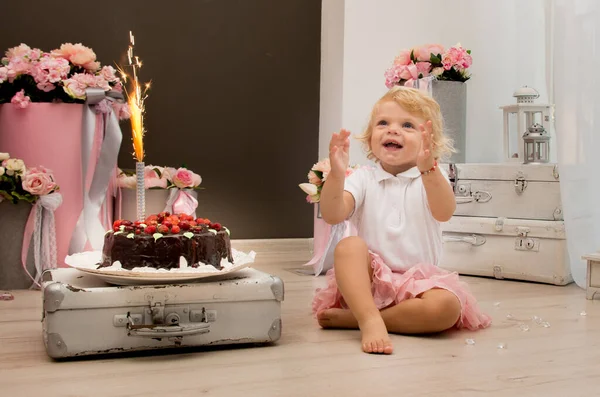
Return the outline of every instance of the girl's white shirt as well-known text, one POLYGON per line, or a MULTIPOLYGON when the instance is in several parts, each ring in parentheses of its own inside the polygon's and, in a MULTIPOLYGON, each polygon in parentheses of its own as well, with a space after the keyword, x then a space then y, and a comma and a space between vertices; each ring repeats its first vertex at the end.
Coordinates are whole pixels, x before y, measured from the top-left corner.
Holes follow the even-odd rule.
MULTIPOLYGON (((378 162, 374 167, 359 168, 346 178, 344 189, 353 195, 356 204, 349 218, 357 228, 358 234, 366 243, 369 249, 379 255, 393 271, 403 272, 418 264, 425 263, 439 266, 443 249, 443 242, 440 222, 432 217, 421 175, 416 166, 395 176, 385 171, 378 162)), ((447 174, 441 167, 440 170, 449 184, 450 182, 447 174)))

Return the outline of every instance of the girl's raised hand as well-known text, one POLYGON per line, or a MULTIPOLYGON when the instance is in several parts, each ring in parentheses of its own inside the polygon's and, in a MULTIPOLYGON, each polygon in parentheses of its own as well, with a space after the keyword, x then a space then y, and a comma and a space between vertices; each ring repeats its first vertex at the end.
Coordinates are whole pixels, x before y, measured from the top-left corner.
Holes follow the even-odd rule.
POLYGON ((345 178, 345 174, 349 164, 349 140, 350 132, 344 129, 343 129, 338 133, 333 133, 329 145, 329 155, 332 175, 339 178, 345 178))

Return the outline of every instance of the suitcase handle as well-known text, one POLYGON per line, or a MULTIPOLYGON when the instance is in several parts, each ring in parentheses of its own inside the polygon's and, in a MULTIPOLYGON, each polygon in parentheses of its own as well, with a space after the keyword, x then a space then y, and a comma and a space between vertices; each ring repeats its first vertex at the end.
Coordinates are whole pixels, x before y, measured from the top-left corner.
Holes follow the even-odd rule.
POLYGON ((470 236, 452 236, 444 235, 443 237, 443 241, 446 242, 461 242, 470 243, 471 245, 478 246, 485 244, 486 240, 487 239, 483 236, 474 234, 470 236))
POLYGON ((210 324, 206 323, 200 323, 202 324, 184 325, 139 325, 135 326, 128 325, 128 336, 145 337, 155 338, 188 336, 207 333, 209 332, 210 324))
POLYGON ((471 194, 473 195, 465 196, 455 196, 456 203, 459 204, 469 203, 474 201, 480 203, 484 203, 490 201, 492 198, 492 194, 486 191, 477 191, 473 193, 471 194))

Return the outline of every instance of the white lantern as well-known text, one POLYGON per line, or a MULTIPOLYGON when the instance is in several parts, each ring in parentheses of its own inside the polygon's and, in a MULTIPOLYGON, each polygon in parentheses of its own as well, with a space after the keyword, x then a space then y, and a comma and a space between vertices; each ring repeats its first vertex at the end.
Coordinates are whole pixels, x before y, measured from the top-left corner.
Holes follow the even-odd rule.
POLYGON ((533 163, 549 163, 549 154, 550 148, 549 144, 550 138, 541 124, 534 123, 523 136, 524 144, 524 164, 533 163))
POLYGON ((539 93, 533 88, 525 86, 517 89, 512 96, 517 98, 517 103, 500 107, 503 111, 504 158, 507 162, 525 162, 525 157, 523 135, 527 132, 529 127, 537 123, 542 126, 545 131, 549 131, 550 115, 550 104, 537 104, 533 102, 539 97, 539 93))

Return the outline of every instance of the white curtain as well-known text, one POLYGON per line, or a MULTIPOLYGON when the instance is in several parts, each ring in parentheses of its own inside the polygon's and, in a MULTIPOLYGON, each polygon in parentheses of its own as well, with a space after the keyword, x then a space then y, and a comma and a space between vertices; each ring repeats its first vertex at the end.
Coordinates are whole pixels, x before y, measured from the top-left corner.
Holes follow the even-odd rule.
POLYGON ((546 19, 547 57, 546 67, 547 73, 547 88, 550 102, 555 104, 555 131, 560 178, 560 185, 571 270, 575 281, 581 287, 585 287, 586 269, 586 262, 581 259, 582 255, 600 250, 600 71, 600 0, 548 0, 545 4, 546 19))

